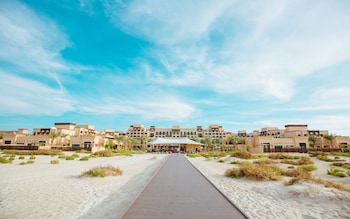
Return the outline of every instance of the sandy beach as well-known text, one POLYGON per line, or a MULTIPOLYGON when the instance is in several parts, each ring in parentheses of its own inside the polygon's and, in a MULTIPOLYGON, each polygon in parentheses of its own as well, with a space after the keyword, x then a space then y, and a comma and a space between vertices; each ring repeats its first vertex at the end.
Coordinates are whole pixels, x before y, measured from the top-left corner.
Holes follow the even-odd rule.
MULTIPOLYGON (((41 155, 36 156, 35 164, 19 165, 20 162, 29 160, 29 156, 25 156, 25 160, 19 160, 18 155, 12 164, 0 164, 0 171, 1 178, 0 183, 0 219, 17 218, 113 218, 118 218, 121 213, 123 213, 128 206, 162 164, 166 155, 158 154, 136 154, 132 156, 121 156, 98 158, 92 158, 87 161, 72 160, 59 159, 60 164, 49 164, 52 159, 58 160, 57 156, 54 157, 41 155), (97 166, 104 166, 111 165, 115 167, 119 167, 123 172, 122 176, 98 177, 79 177, 82 172, 97 166)), ((80 156, 88 156, 85 154, 80 154, 80 156)))
MULTIPOLYGON (((61 159, 59 164, 50 164, 51 160, 59 158, 41 155, 36 157, 35 164, 19 165, 18 155, 12 164, 0 164, 0 171, 1 176, 0 185, 0 218, 119 218, 134 199, 142 190, 146 184, 163 163, 168 155, 162 154, 136 154, 132 156, 126 156, 103 158, 92 158, 88 161, 81 161, 77 159, 72 161, 61 159), (79 177, 82 172, 100 165, 111 165, 120 168, 123 172, 122 176, 112 176, 103 178, 79 177)), ((259 182, 250 180, 229 178, 224 176, 225 170, 234 166, 230 162, 237 158, 226 157, 223 164, 214 159, 199 158, 187 158, 196 167, 216 185, 222 192, 242 209, 252 218, 350 218, 350 193, 326 187, 312 183, 303 183, 285 187, 281 181, 273 182, 259 182)), ((314 173, 320 177, 337 181, 350 187, 350 178, 331 177, 325 173, 329 167, 329 163, 312 158, 319 169, 314 173)), ((26 156, 25 161, 30 157, 26 156)))

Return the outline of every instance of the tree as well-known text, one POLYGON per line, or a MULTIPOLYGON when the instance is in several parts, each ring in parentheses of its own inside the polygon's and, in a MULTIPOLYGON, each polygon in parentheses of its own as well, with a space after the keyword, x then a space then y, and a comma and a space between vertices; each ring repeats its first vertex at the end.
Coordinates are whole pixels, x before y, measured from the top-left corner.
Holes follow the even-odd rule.
POLYGON ((205 137, 203 141, 203 143, 204 143, 206 147, 206 151, 209 151, 207 150, 212 149, 213 145, 213 142, 211 138, 207 137, 205 137))
POLYGON ((314 148, 317 140, 319 138, 315 135, 310 135, 309 138, 310 146, 314 148))
POLYGON ((51 138, 51 146, 53 146, 54 141, 56 138, 61 136, 61 133, 57 132, 51 132, 49 135, 50 140, 51 138))
POLYGON ((125 149, 126 141, 126 136, 122 135, 119 135, 115 137, 116 141, 117 141, 117 145, 121 145, 120 146, 122 145, 122 148, 125 149))
POLYGON ((332 149, 333 147, 333 140, 335 139, 335 135, 331 134, 327 134, 323 136, 324 138, 330 141, 331 147, 332 149))

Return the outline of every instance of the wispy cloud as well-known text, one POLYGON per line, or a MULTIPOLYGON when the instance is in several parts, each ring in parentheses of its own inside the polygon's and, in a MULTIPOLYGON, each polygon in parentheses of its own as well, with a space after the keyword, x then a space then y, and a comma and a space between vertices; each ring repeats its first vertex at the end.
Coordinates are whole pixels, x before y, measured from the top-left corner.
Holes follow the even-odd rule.
POLYGON ((55 71, 53 70, 62 71, 68 69, 60 55, 60 51, 69 45, 67 38, 63 32, 48 18, 43 15, 39 15, 34 12, 25 5, 16 1, 2 1, 0 9, 0 58, 16 67, 21 67, 21 72, 26 72, 38 74, 45 76, 48 70, 55 71))
POLYGON ((165 121, 176 121, 180 122, 188 118, 194 114, 196 110, 194 107, 187 103, 176 98, 176 97, 160 95, 155 95, 151 98, 147 99, 134 97, 133 99, 109 98, 105 98, 104 100, 100 101, 95 100, 91 102, 91 105, 86 105, 78 107, 78 110, 84 113, 98 115, 114 115, 118 114, 125 115, 133 115, 138 116, 144 119, 155 119, 165 121))
POLYGON ((150 71, 155 72, 162 66, 164 71, 159 73, 158 81, 164 84, 164 80, 175 81, 179 85, 192 85, 199 86, 204 85, 217 92, 245 95, 249 98, 270 99, 289 101, 295 94, 295 80, 323 68, 341 62, 350 58, 349 50, 350 46, 350 31, 346 26, 350 21, 350 17, 343 2, 323 2, 316 5, 312 2, 306 3, 302 1, 284 2, 277 1, 256 3, 223 1, 219 4, 210 1, 195 3, 184 1, 171 1, 163 4, 152 1, 133 1, 128 3, 118 4, 106 3, 108 13, 115 24, 128 32, 145 38, 154 44, 157 49, 150 51, 149 56, 159 61, 156 67, 145 64, 150 71), (195 80, 186 80, 193 77, 195 80), (180 83, 179 78, 184 78, 180 83))
POLYGON ((2 103, 1 105, 0 112, 5 115, 9 114, 34 115, 38 115, 42 114, 47 115, 59 115, 65 112, 74 110, 74 101, 66 95, 66 91, 59 87, 55 88, 51 87, 39 82, 9 74, 5 72, 0 71, 0 75, 1 79, 0 84, 0 90, 2 103))

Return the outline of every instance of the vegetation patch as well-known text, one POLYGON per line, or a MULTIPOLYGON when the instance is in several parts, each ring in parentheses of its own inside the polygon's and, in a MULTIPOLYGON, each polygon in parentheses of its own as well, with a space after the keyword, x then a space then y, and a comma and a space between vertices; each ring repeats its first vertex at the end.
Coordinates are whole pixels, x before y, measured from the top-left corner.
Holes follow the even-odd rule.
POLYGON ((256 180, 258 181, 271 180, 279 180, 283 172, 280 168, 274 165, 259 164, 255 164, 248 162, 242 162, 239 166, 238 168, 234 168, 226 170, 225 175, 226 176, 230 177, 239 178, 243 177, 256 180))
POLYGON ((79 158, 80 157, 79 154, 75 153, 70 156, 72 156, 76 158, 79 158))
POLYGON ((96 157, 112 157, 116 155, 111 151, 109 150, 102 150, 104 151, 99 151, 92 154, 93 155, 96 157))
POLYGON ((119 168, 117 168, 109 165, 107 166, 103 166, 95 167, 89 170, 82 173, 81 172, 81 177, 84 176, 100 177, 113 176, 118 176, 122 175, 122 170, 119 168))
POLYGON ((235 160, 233 161, 231 161, 230 164, 240 164, 241 162, 242 161, 235 160))
POLYGON ((281 163, 295 165, 310 165, 315 163, 310 159, 312 158, 306 157, 299 157, 301 158, 296 160, 294 159, 292 160, 288 159, 282 160, 281 163))
POLYGON ((224 163, 224 160, 221 159, 216 162, 224 163))
POLYGON ((59 160, 52 160, 51 159, 50 164, 59 164, 59 160))
POLYGON ((274 154, 269 154, 268 157, 270 159, 299 159, 302 157, 298 156, 294 156, 283 153, 272 153, 274 154))
POLYGON ((74 160, 76 158, 73 156, 66 156, 65 159, 68 160, 74 160))
POLYGON ((42 149, 38 150, 27 150, 29 151, 23 150, 6 150, 5 149, 4 154, 8 154, 25 155, 58 155, 62 154, 62 152, 61 150, 47 149, 42 149))
POLYGON ((81 158, 80 157, 80 161, 88 161, 89 160, 89 156, 85 156, 81 158))
POLYGON ((188 153, 187 156, 191 158, 195 158, 201 156, 197 153, 188 153))
POLYGON ((19 156, 18 160, 19 159, 25 159, 25 157, 23 156, 19 156))
POLYGON ((330 175, 340 177, 346 177, 347 175, 345 171, 334 167, 331 167, 328 171, 327 169, 327 174, 330 175))
POLYGON ((132 156, 132 152, 129 150, 116 150, 112 152, 114 153, 113 156, 115 155, 116 156, 132 156))
POLYGON ((249 152, 243 151, 237 151, 231 154, 232 157, 235 157, 243 159, 254 159, 259 158, 253 154, 249 152))
POLYGON ((35 161, 32 159, 29 160, 25 163, 30 164, 34 164, 35 161))
POLYGON ((11 159, 3 156, 0 156, 0 163, 4 164, 11 163, 12 163, 12 160, 10 160, 14 158, 11 157, 11 159))
POLYGON ((26 162, 22 161, 24 162, 20 162, 20 165, 26 165, 28 163, 26 162))

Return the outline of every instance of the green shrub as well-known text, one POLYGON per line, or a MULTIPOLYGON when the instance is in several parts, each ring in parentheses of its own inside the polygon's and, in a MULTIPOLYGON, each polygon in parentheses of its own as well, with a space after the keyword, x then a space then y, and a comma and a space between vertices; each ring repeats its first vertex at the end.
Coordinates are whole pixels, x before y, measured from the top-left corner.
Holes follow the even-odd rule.
POLYGON ((224 160, 219 160, 216 162, 224 163, 224 160))
POLYGON ((258 157, 249 152, 245 151, 236 151, 238 152, 234 152, 234 153, 230 155, 233 157, 237 157, 243 159, 255 159, 258 157))
POLYGON ((25 163, 30 164, 34 164, 35 161, 32 159, 29 160, 25 163))
POLYGON ((75 153, 70 156, 72 156, 76 158, 77 158, 81 157, 76 153, 75 153))
POLYGON ((74 160, 76 158, 73 156, 66 156, 65 159, 68 160, 74 160))
POLYGON ((122 170, 119 168, 114 167, 109 165, 110 166, 104 166, 96 167, 82 173, 81 176, 88 176, 99 177, 114 176, 118 176, 122 175, 122 170))
POLYGON ((295 169, 295 167, 293 166, 289 166, 286 168, 291 169, 295 169))
POLYGON ((10 162, 11 161, 15 160, 15 157, 9 157, 10 162))
POLYGON ((50 164, 59 164, 59 160, 51 160, 50 164))
POLYGON ((342 170, 332 167, 331 169, 327 170, 327 174, 329 175, 341 177, 345 177, 347 176, 345 172, 342 170))
POLYGON ((37 158, 33 155, 31 155, 29 159, 33 160, 37 158))
POLYGON ((10 159, 14 159, 12 157, 8 159, 6 157, 0 156, 0 163, 4 163, 2 164, 8 163, 12 163, 12 160, 10 159))
POLYGON ((350 164, 349 163, 345 163, 341 166, 344 168, 350 170, 350 164))
POLYGON ((19 156, 19 159, 25 159, 25 157, 23 156, 19 156))
POLYGON ((63 155, 59 155, 58 158, 60 158, 65 159, 66 157, 66 156, 62 154, 63 155))
POLYGON ((101 157, 113 157, 115 155, 112 151, 108 150, 102 150, 104 151, 100 151, 93 153, 94 156, 101 157))
POLYGON ((89 156, 85 156, 81 158, 80 157, 80 161, 88 161, 89 160, 89 156))
POLYGON ((313 165, 309 164, 303 164, 305 165, 301 165, 301 168, 305 170, 310 172, 311 171, 317 170, 317 167, 313 165))
POLYGON ((195 158, 201 156, 199 154, 189 153, 186 155, 191 158, 195 158))
POLYGON ((26 162, 21 162, 20 165, 26 165, 28 163, 26 162))
POLYGON ((61 150, 49 149, 40 149, 38 150, 5 150, 4 153, 7 154, 27 155, 58 155, 62 154, 62 152, 61 150))
POLYGON ((273 159, 298 159, 301 157, 299 156, 293 156, 283 153, 275 153, 273 154, 269 154, 268 158, 273 159))
POLYGON ((314 162, 308 157, 300 157, 300 159, 294 160, 296 159, 292 160, 286 159, 281 161, 281 163, 287 164, 298 165, 314 164, 314 162))
POLYGON ((318 154, 317 159, 322 160, 328 162, 333 162, 334 160, 327 157, 329 156, 325 155, 319 155, 318 154))
POLYGON ((234 168, 226 170, 225 175, 225 176, 238 178, 236 177, 243 177, 260 181, 267 180, 279 180, 283 172, 279 167, 273 165, 259 164, 253 164, 249 162, 242 162, 239 166, 238 168, 234 168))

